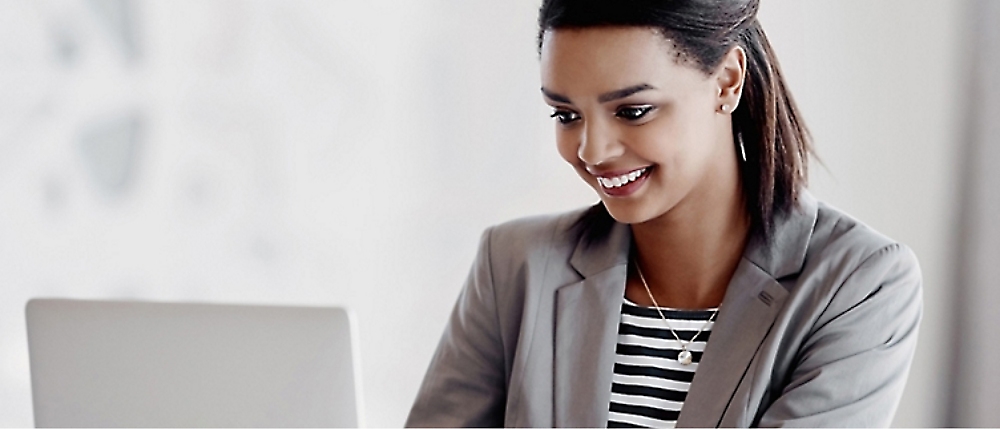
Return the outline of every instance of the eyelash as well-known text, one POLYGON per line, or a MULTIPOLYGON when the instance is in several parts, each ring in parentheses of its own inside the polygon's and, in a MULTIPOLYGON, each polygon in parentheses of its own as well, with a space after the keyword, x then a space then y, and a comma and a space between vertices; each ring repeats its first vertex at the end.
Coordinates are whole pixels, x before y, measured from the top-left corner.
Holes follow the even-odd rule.
POLYGON ((631 106, 619 108, 616 112, 617 117, 630 121, 636 121, 641 119, 654 109, 654 106, 646 105, 641 106, 631 106))
MULTIPOLYGON (((636 106, 621 107, 616 111, 615 116, 628 121, 638 121, 654 110, 654 106, 646 105, 636 106)), ((556 119, 561 124, 568 125, 580 119, 580 115, 575 112, 569 110, 557 109, 549 116, 556 119)))
POLYGON ((551 118, 555 118, 560 124, 567 125, 580 119, 580 117, 577 113, 567 110, 563 110, 559 109, 554 111, 550 116, 551 118))

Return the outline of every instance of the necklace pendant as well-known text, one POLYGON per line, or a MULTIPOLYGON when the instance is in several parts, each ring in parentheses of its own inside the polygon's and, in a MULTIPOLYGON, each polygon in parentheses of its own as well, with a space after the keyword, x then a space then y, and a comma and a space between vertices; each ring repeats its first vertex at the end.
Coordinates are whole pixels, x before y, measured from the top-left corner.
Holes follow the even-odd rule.
POLYGON ((683 349, 678 355, 677 361, 683 365, 690 365, 693 360, 692 353, 685 349, 683 349))

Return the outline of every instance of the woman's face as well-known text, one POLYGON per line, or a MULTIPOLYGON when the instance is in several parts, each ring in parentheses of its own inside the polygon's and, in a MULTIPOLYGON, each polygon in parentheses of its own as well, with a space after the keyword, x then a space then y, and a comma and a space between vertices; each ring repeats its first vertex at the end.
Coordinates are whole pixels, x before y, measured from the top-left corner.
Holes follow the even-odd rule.
POLYGON ((614 218, 623 223, 642 223, 670 214, 686 213, 696 218, 717 204, 720 197, 731 198, 731 189, 739 183, 729 115, 738 99, 742 73, 736 74, 735 99, 722 71, 707 75, 678 57, 668 41, 653 29, 638 27, 549 30, 543 39, 541 59, 542 90, 545 101, 553 107, 559 153, 598 194, 614 218))

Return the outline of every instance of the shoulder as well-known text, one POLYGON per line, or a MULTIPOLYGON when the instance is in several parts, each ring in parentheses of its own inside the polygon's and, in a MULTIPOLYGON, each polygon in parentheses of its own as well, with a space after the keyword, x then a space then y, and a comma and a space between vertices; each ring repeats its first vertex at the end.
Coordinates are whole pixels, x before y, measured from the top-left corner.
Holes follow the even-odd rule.
POLYGON ((570 261, 579 241, 577 222, 587 209, 583 208, 567 212, 516 219, 492 226, 483 233, 476 265, 481 267, 493 289, 501 313, 507 314, 512 319, 519 319, 519 314, 529 296, 536 296, 527 291, 545 289, 554 285, 560 285, 575 280, 578 275, 572 268, 570 261))
POLYGON ((803 268, 795 283, 799 293, 805 293, 817 298, 811 302, 825 302, 823 309, 825 314, 820 321, 837 316, 862 303, 891 297, 897 302, 882 309, 886 311, 897 312, 904 310, 898 306, 903 303, 919 313, 922 282, 922 275, 916 255, 909 247, 879 232, 851 216, 823 202, 818 202, 816 222, 808 248, 803 268))
POLYGON ((807 254, 806 265, 839 266, 849 274, 862 266, 881 265, 898 265, 902 268, 919 272, 919 266, 916 256, 909 247, 879 232, 848 214, 824 202, 817 202, 817 217, 807 254))

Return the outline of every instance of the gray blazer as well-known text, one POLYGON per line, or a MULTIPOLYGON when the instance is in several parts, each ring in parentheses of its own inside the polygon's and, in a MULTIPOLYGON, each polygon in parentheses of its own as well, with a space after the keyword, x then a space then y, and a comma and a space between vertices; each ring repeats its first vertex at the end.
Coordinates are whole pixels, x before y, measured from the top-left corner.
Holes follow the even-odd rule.
MULTIPOLYGON (((915 255, 908 249, 803 192, 797 209, 777 220, 772 245, 749 244, 728 287, 710 338, 678 419, 678 426, 716 427, 777 426, 889 426, 900 399, 914 351, 922 309, 921 276, 915 255)), ((609 412, 610 392, 631 235, 628 225, 616 224, 606 241, 584 245, 573 225, 582 211, 562 215, 519 220, 487 229, 483 236, 479 252, 407 420, 407 426, 545 426, 606 427, 609 412)))

